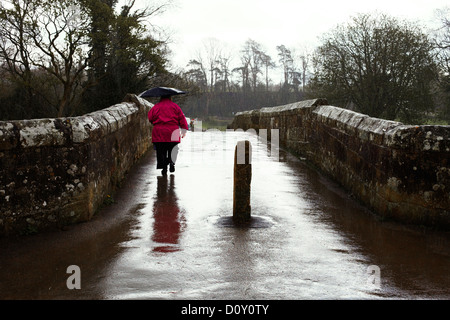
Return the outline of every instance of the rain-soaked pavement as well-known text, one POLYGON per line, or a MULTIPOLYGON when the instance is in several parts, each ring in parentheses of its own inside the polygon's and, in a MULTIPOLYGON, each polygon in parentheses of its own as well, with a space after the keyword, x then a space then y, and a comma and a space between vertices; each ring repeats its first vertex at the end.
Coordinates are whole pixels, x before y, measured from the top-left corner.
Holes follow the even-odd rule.
POLYGON ((450 299, 450 235, 446 234, 406 228, 401 225, 380 220, 362 207, 332 182, 309 167, 302 161, 280 149, 278 161, 265 142, 247 133, 227 132, 190 132, 181 144, 175 173, 164 178, 156 168, 154 151, 150 151, 129 174, 121 189, 114 197, 115 203, 106 207, 92 221, 72 226, 66 230, 11 239, 0 239, 0 299, 226 299, 259 300, 340 299, 450 299), (228 223, 232 213, 233 163, 235 142, 249 138, 253 146, 253 166, 251 205, 255 224, 249 228, 236 228, 228 223), (80 284, 80 289, 68 289, 68 284, 80 284), (79 272, 68 271, 69 266, 79 266, 79 272))

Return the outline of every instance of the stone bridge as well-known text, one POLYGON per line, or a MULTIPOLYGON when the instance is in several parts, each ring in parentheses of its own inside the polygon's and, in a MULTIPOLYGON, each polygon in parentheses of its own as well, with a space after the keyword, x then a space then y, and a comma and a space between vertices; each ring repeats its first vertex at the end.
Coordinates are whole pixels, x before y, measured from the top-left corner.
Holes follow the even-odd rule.
POLYGON ((328 105, 326 99, 315 99, 282 106, 238 113, 230 127, 237 129, 278 129, 280 144, 293 153, 301 157, 337 182, 356 198, 382 217, 396 220, 408 224, 431 226, 440 229, 450 230, 450 126, 423 126, 405 125, 401 123, 374 118, 362 114, 328 105))
MULTIPOLYGON (((423 225, 446 230, 450 230, 450 126, 407 126, 400 123, 373 118, 347 110, 328 105, 325 99, 315 99, 272 108, 264 108, 237 114, 229 129, 255 130, 268 129, 269 137, 273 129, 277 129, 281 145, 336 181, 356 198, 383 217, 390 218, 409 224, 423 225)), ((151 146, 151 126, 148 122, 146 115, 152 104, 130 93, 124 102, 103 110, 79 117, 0 122, 0 235, 27 234, 89 220, 104 204, 109 202, 125 175, 151 146)))

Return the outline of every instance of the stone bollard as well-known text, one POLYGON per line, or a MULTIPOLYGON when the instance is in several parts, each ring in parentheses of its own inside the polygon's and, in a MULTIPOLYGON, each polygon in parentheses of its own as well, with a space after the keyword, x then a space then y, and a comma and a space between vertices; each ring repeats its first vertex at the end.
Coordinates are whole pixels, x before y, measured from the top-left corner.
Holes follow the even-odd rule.
POLYGON ((250 141, 247 140, 243 141, 239 141, 236 146, 235 150, 234 169, 233 203, 233 222, 236 224, 244 224, 250 221, 251 217, 251 207, 250 203, 251 183, 252 170, 251 165, 251 145, 250 141))

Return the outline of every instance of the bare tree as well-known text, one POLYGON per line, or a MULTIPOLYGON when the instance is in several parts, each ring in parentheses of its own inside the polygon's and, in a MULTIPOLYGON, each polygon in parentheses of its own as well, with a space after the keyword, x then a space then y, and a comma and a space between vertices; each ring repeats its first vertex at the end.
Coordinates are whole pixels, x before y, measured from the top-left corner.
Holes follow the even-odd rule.
POLYGON ((217 69, 222 51, 222 47, 219 41, 215 38, 209 38, 204 40, 203 47, 204 45, 205 58, 206 62, 205 63, 207 67, 210 74, 209 81, 210 92, 214 91, 215 80, 214 74, 217 69))
POLYGON ((437 50, 437 54, 440 70, 438 81, 439 79, 439 84, 436 96, 442 105, 441 108, 441 114, 445 119, 450 120, 450 6, 437 11, 437 15, 441 23, 440 28, 436 31, 435 40, 435 45, 437 50))
POLYGON ((266 87, 266 91, 269 91, 269 69, 272 69, 276 67, 276 65, 272 60, 272 58, 268 55, 264 53, 261 54, 261 59, 262 63, 265 68, 265 77, 266 87))
POLYGON ((194 83, 202 90, 206 91, 207 89, 207 76, 206 71, 203 64, 201 60, 191 59, 193 60, 190 60, 187 66, 189 68, 185 73, 189 81, 193 82, 194 83))
POLYGON ((239 74, 239 75, 241 79, 241 87, 243 92, 247 91, 250 86, 249 77, 250 62, 248 56, 241 56, 240 58, 241 64, 239 67, 235 67, 232 71, 239 74))
POLYGON ((302 88, 304 92, 307 83, 307 79, 311 62, 312 56, 311 52, 305 45, 301 50, 299 56, 298 54, 299 61, 300 67, 299 65, 301 76, 302 88))
POLYGON ((2 61, 2 69, 11 76, 11 80, 20 82, 21 86, 25 88, 25 99, 27 104, 31 104, 33 93, 33 77, 31 57, 31 53, 33 49, 33 42, 30 34, 33 27, 32 14, 35 6, 33 0, 14 0, 10 2, 4 2, 9 6, 7 7, 2 3, 0 3, 0 58, 2 61))
POLYGON ((291 73, 292 75, 293 67, 294 59, 293 59, 291 51, 283 45, 281 45, 277 46, 279 61, 281 64, 282 69, 283 67, 284 77, 284 84, 285 86, 289 85, 289 80, 291 73))
POLYGON ((249 38, 245 43, 243 48, 241 52, 242 52, 242 59, 245 63, 244 65, 248 66, 250 84, 255 92, 259 82, 259 75, 262 74, 263 58, 264 54, 261 44, 249 38))
POLYGON ((89 56, 88 46, 89 41, 88 34, 89 17, 81 10, 78 2, 74 0, 60 0, 56 1, 44 1, 42 7, 37 10, 38 15, 34 19, 34 23, 40 27, 32 30, 32 36, 35 46, 38 51, 32 55, 32 59, 33 65, 45 70, 54 77, 58 81, 62 88, 62 92, 58 95, 57 108, 57 116, 61 117, 79 95, 77 95, 77 91, 81 86, 83 73, 88 64, 89 56))
MULTIPOLYGON (((226 92, 230 90, 230 83, 231 71, 230 69, 231 55, 223 55, 219 57, 218 64, 218 68, 217 68, 221 76, 220 81, 220 83, 221 91, 226 92)), ((217 85, 217 81, 216 79, 216 83, 217 85)))
POLYGON ((385 15, 373 16, 366 14, 357 16, 347 25, 341 25, 324 37, 323 43, 316 52, 315 59, 315 67, 314 87, 327 94, 327 98, 346 107, 350 103, 355 105, 358 111, 377 117, 381 117, 393 120, 398 119, 409 123, 417 121, 421 114, 432 109, 433 103, 431 99, 431 86, 436 77, 436 64, 432 53, 433 45, 427 35, 422 32, 420 28, 406 21, 400 22, 396 19, 385 15))
MULTIPOLYGON (((34 92, 37 87, 31 80, 33 69, 42 70, 51 75, 55 81, 54 91, 57 97, 53 104, 58 117, 62 116, 69 107, 73 105, 82 81, 83 73, 87 66, 88 56, 88 29, 89 19, 80 8, 79 2, 75 0, 59 0, 55 1, 47 0, 10 0, 11 9, 1 8, 1 19, 2 23, 0 28, 1 40, 0 48, 2 56, 9 70, 22 79, 27 88, 34 92)), ((54 99, 48 98, 49 104, 54 99)))

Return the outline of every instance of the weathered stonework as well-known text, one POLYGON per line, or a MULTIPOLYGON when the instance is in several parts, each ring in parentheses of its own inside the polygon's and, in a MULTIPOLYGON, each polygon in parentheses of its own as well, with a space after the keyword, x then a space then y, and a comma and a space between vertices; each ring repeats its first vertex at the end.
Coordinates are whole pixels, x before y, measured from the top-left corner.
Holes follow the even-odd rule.
POLYGON ((410 126, 397 122, 374 118, 348 110, 331 106, 323 99, 304 101, 283 106, 243 112, 237 114, 231 126, 234 129, 279 129, 280 144, 289 150, 305 158, 316 167, 339 183, 352 194, 381 216, 394 219, 409 224, 424 225, 446 230, 450 230, 450 126, 410 126))
POLYGON ((39 231, 78 222, 90 220, 97 210, 112 193, 131 167, 147 150, 151 143, 151 126, 147 119, 147 114, 152 105, 148 102, 134 95, 128 95, 123 103, 112 106, 106 109, 78 117, 0 122, 0 235, 7 235, 39 231))

